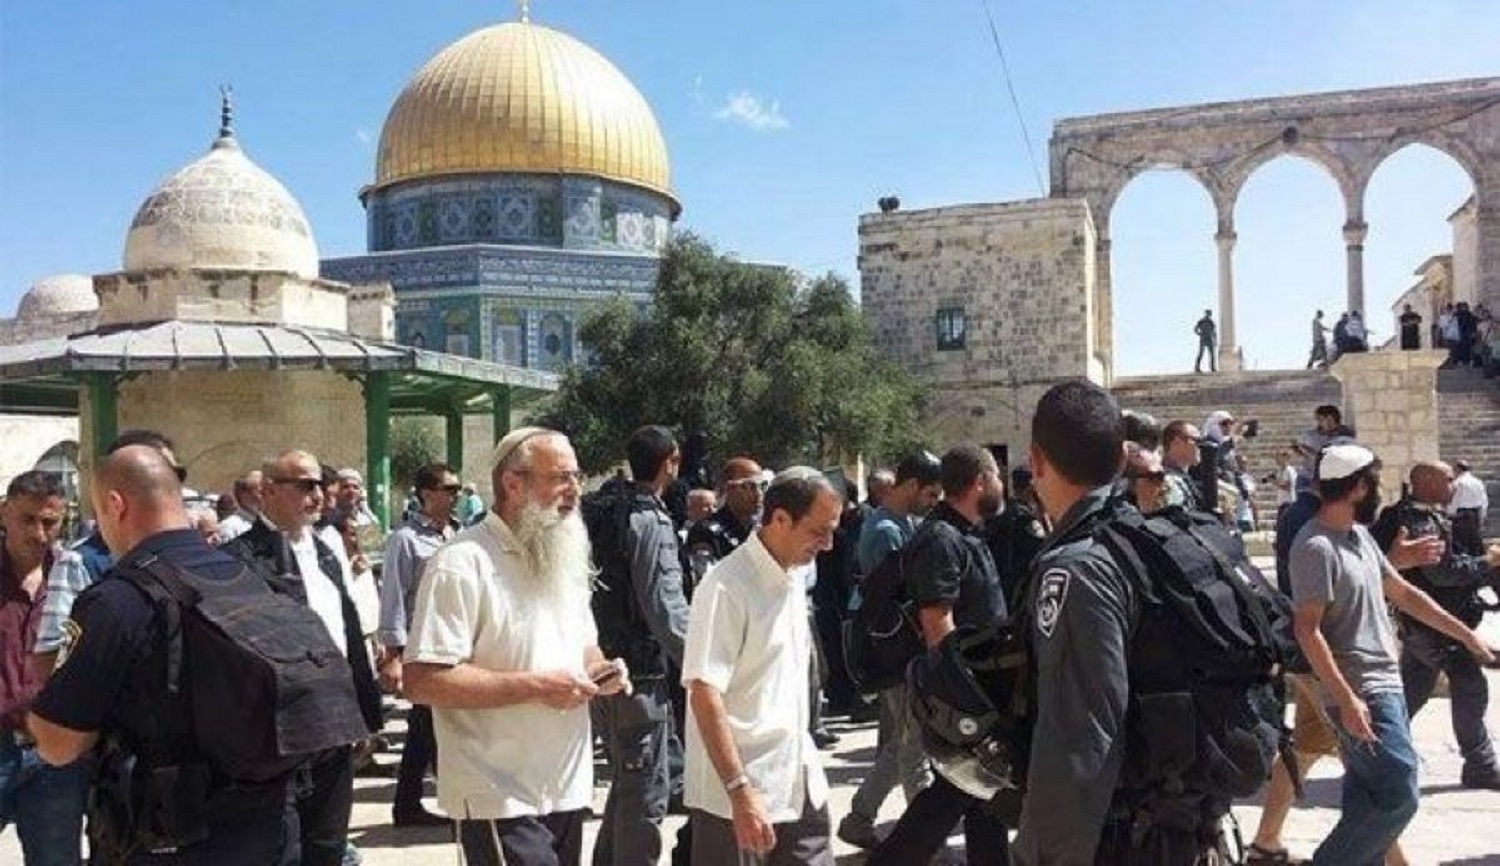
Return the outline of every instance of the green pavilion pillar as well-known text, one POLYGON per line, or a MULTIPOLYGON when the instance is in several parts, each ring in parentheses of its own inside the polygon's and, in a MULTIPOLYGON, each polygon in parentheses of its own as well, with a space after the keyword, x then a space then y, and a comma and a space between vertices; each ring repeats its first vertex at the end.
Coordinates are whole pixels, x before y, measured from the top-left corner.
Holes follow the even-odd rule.
POLYGON ((390 455, 390 385, 388 374, 383 372, 370 372, 366 377, 364 385, 366 424, 367 469, 366 478, 369 505, 376 516, 383 531, 389 528, 391 464, 390 455))
POLYGON ((502 386, 494 390, 492 397, 493 433, 494 442, 498 443, 510 430, 510 423, 512 412, 512 395, 510 386, 502 386))
POLYGON ((462 477, 464 450, 464 415, 459 408, 454 407, 448 409, 445 415, 446 428, 445 432, 446 462, 455 474, 462 477))
POLYGON ((113 374, 102 372, 85 373, 85 381, 88 391, 93 455, 102 456, 105 450, 118 434, 118 382, 113 374))

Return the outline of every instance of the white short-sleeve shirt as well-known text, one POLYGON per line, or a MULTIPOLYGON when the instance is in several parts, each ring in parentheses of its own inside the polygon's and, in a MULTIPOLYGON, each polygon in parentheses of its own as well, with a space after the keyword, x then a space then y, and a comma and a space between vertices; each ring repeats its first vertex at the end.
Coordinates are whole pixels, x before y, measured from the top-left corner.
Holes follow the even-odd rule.
MULTIPOLYGON (((808 680, 812 648, 803 571, 789 575, 772 557, 757 535, 753 536, 710 570, 694 594, 684 655, 683 684, 699 679, 721 692, 737 751, 751 783, 762 795, 772 823, 798 821, 807 799, 817 808, 827 803, 827 785, 819 756, 809 733, 808 680)), ((690 704, 687 728, 684 797, 686 805, 727 819, 733 816, 729 798, 710 760, 690 704)))
MULTIPOLYGON (((492 511, 484 521, 459 533, 430 558, 419 586, 404 655, 404 661, 448 665, 464 663, 497 672, 570 670, 585 674, 585 649, 598 643, 587 591, 582 588, 560 604, 537 600, 525 584, 522 554, 509 527, 492 511)), ((503 819, 581 809, 591 804, 593 783, 591 728, 587 705, 563 712, 537 702, 490 709, 432 709, 438 750, 438 800, 442 808, 455 819, 503 819)))

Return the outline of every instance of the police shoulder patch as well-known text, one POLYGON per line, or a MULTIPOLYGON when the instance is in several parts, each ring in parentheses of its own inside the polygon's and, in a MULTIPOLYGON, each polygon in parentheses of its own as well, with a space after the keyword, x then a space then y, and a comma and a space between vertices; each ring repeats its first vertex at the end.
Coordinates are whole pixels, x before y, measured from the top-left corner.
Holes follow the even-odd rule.
POLYGON ((76 620, 69 618, 61 623, 62 640, 58 650, 56 659, 54 664, 55 668, 61 668, 70 655, 72 650, 77 644, 83 633, 82 627, 76 620))
POLYGON ((1043 636, 1050 639, 1055 630, 1065 603, 1071 576, 1066 569, 1056 568, 1044 573, 1040 583, 1035 610, 1037 627, 1043 636))

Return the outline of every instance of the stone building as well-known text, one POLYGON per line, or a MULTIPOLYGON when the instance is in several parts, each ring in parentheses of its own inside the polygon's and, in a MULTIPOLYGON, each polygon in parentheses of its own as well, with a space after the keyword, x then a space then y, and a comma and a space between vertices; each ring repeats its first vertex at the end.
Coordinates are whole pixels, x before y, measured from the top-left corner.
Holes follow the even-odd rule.
MULTIPOLYGON (((556 388, 552 375, 395 345, 394 294, 388 284, 354 285, 320 278, 317 246, 302 209, 285 187, 246 156, 232 130, 227 97, 219 133, 208 153, 172 174, 141 203, 125 239, 122 271, 94 276, 88 293, 97 308, 90 310, 78 278, 46 281, 26 296, 16 321, 7 324, 13 343, 0 347, 0 413, 71 420, 84 464, 122 429, 146 426, 171 437, 195 487, 226 491, 234 478, 286 447, 309 449, 330 465, 365 467, 372 508, 383 517, 388 499, 390 418, 395 413, 446 417, 449 462, 461 467, 465 453, 464 419, 481 413, 485 430, 507 430, 516 401, 556 388)), ((494 440, 472 443, 484 452, 494 440)))
POLYGON ((373 182, 359 192, 367 223, 367 255, 326 259, 323 275, 352 283, 387 282, 395 289, 399 343, 553 372, 579 357, 578 324, 586 309, 620 295, 644 306, 653 290, 659 256, 681 207, 671 190, 668 151, 652 110, 631 82, 605 57, 569 35, 531 22, 523 12, 522 20, 479 29, 444 49, 419 70, 391 107, 381 134, 373 182))
POLYGON ((1059 120, 1054 129, 1050 149, 1051 187, 1049 199, 920 211, 867 214, 859 220, 861 293, 882 343, 933 381, 940 420, 967 419, 959 427, 971 438, 1014 444, 1014 421, 1000 422, 974 406, 984 388, 1036 386, 1070 376, 1086 376, 1108 385, 1113 379, 1113 294, 1110 276, 1110 214, 1124 186, 1146 169, 1172 166, 1202 182, 1217 208, 1214 235, 1219 247, 1220 368, 1238 370, 1240 353, 1234 313, 1234 209, 1241 189, 1255 170, 1282 153, 1302 155, 1332 173, 1345 199, 1348 309, 1363 311, 1364 190, 1379 163, 1409 143, 1424 143, 1453 156, 1474 180, 1475 197, 1455 215, 1455 290, 1500 306, 1500 78, 1483 79, 1173 108, 1059 120), (970 340, 944 340, 955 320, 965 321, 970 340), (1092 319, 1085 329, 1058 327, 1079 315, 1092 319), (1089 245, 1089 256, 1073 248, 1073 243, 1089 245))

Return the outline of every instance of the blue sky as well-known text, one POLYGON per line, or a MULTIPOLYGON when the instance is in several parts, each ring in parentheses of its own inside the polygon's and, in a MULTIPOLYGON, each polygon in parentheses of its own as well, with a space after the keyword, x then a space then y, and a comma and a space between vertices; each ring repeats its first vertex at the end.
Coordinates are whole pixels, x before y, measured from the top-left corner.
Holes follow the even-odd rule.
MULTIPOLYGON (((228 80, 238 92, 240 139, 250 155, 287 185, 304 205, 324 256, 362 252, 365 222, 355 192, 373 176, 374 145, 386 112, 406 81, 431 55, 475 28, 516 17, 506 0, 133 0, 129 3, 13 0, 0 8, 0 315, 9 315, 28 284, 49 273, 115 271, 127 225, 141 199, 168 173, 204 152, 217 126, 217 84, 228 80)), ((982 0, 535 0, 533 20, 570 32, 612 58, 653 104, 672 154, 674 187, 686 207, 682 223, 741 256, 856 277, 856 222, 881 194, 897 193, 908 208, 1039 195, 985 20, 982 0)), ((1500 2, 1092 0, 1019 3, 990 0, 1043 175, 1051 123, 1061 117, 1208 101, 1489 75, 1500 73, 1500 2)), ((1332 180, 1310 164, 1287 156, 1257 172, 1239 201, 1236 267, 1241 343, 1255 368, 1301 365, 1311 308, 1339 309, 1343 296, 1342 207, 1332 180)), ((1113 217, 1118 369, 1126 373, 1184 369, 1193 353, 1192 320, 1217 297, 1213 213, 1205 193, 1179 173, 1150 173, 1128 187, 1113 217)), ((1464 170, 1438 153, 1409 147, 1381 168, 1369 189, 1366 266, 1369 309, 1381 309, 1413 281, 1412 268, 1451 245, 1446 218, 1472 190, 1464 170)))

